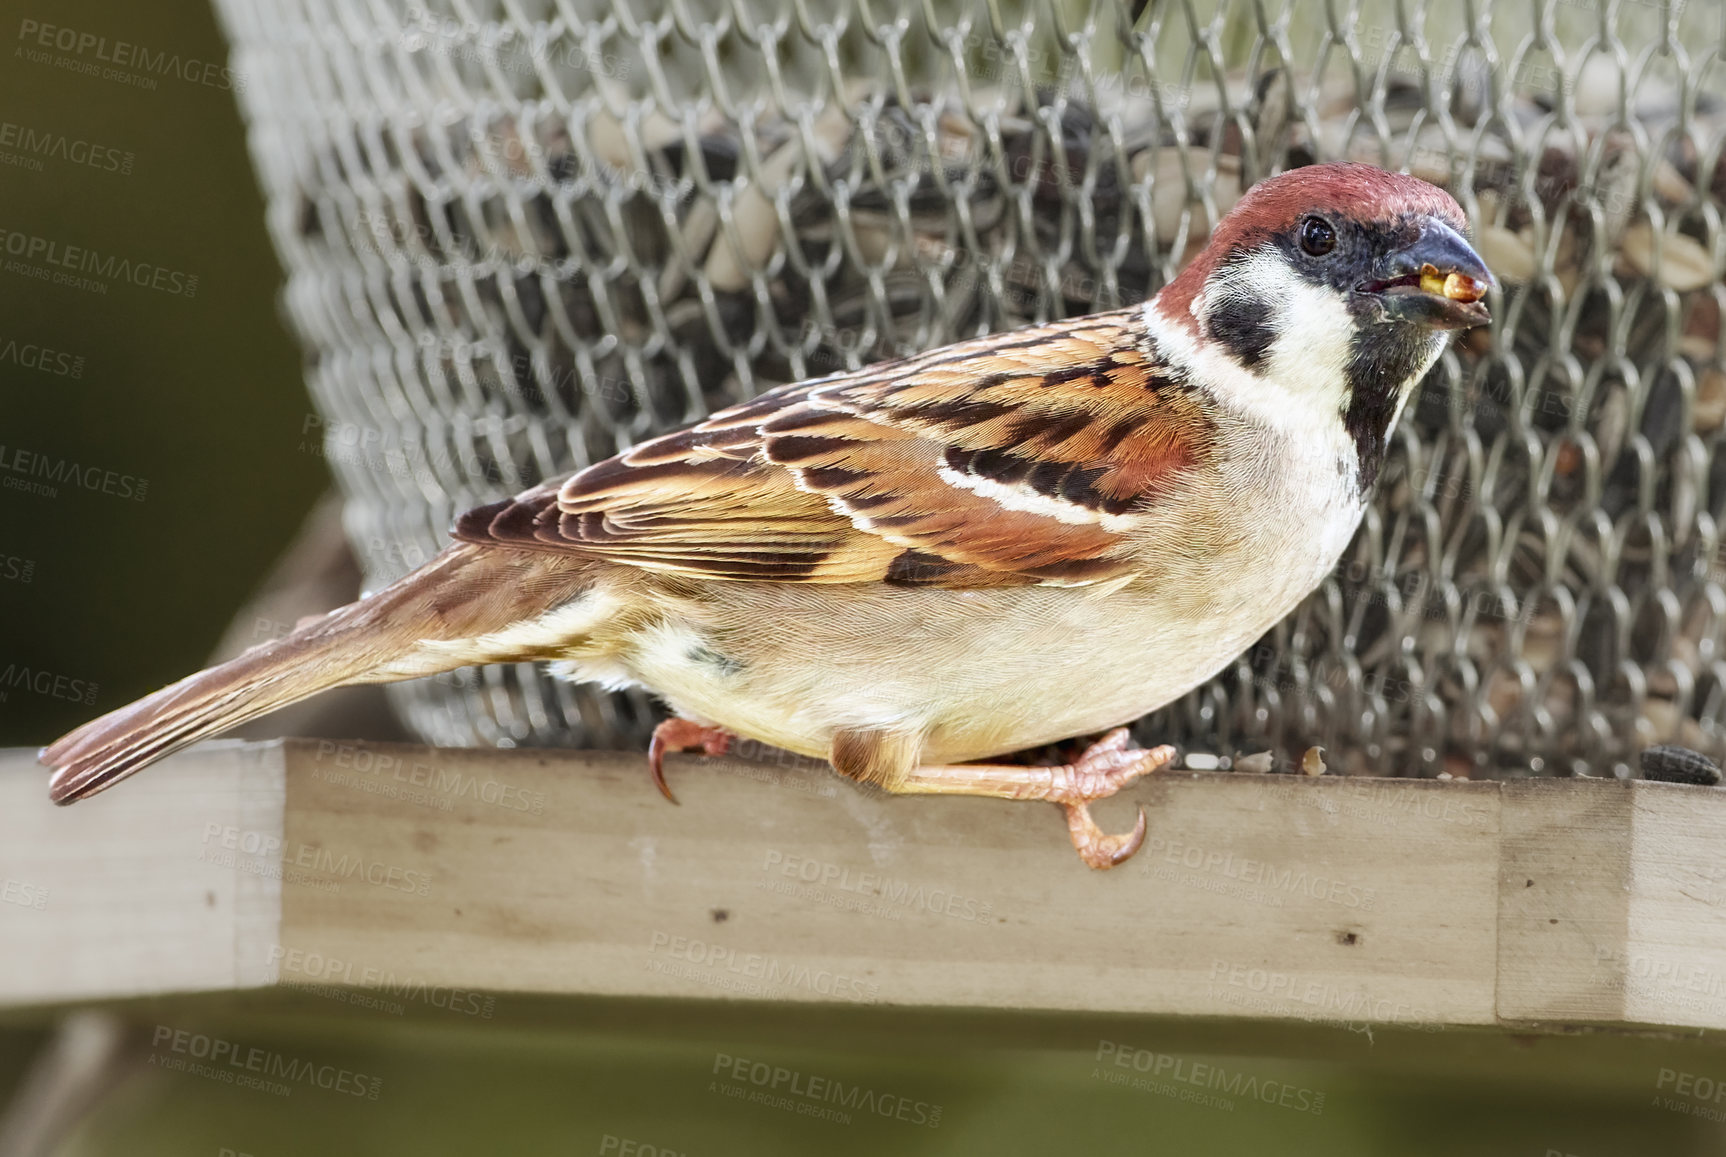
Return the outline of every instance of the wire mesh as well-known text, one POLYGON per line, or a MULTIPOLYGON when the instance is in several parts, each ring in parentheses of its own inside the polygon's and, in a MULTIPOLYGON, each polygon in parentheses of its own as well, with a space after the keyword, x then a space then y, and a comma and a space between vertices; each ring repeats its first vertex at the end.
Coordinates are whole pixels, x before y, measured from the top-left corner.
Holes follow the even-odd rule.
MULTIPOLYGON (((223 0, 274 240, 288 273, 284 308, 304 343, 325 451, 345 494, 348 532, 374 586, 433 556, 455 515, 779 384, 992 331, 1142 300, 1173 275, 1248 184, 1283 168, 1343 157, 1409 170, 1454 192, 1501 284, 1491 329, 1467 333, 1434 370, 1401 426, 1376 501, 1335 577, 1222 676, 1141 723, 1144 736, 1222 752, 1326 746, 1337 769, 1392 774, 1626 774, 1634 750, 1666 739, 1720 754, 1726 588, 1718 559, 1726 477, 1726 363, 1720 342, 1724 92, 1718 8, 1615 0, 1372 4, 1258 0, 1121 4, 670 0, 662 6, 554 0, 223 0)), ((529 664, 463 672, 394 689, 410 725, 439 744, 635 744, 653 722, 647 700, 571 687, 529 664)))

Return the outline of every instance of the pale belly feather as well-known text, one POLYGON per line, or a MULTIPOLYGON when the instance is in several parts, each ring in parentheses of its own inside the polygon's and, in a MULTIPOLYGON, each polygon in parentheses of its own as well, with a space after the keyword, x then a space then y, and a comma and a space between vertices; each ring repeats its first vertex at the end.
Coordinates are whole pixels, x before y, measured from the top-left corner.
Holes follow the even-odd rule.
POLYGON ((1252 456, 1218 464, 1214 476, 1163 502, 1144 529, 1138 577, 1090 586, 957 590, 870 585, 728 582, 677 585, 624 567, 599 580, 587 596, 520 630, 553 634, 568 644, 560 674, 613 687, 639 685, 657 693, 678 713, 766 743, 825 759, 839 731, 894 731, 921 735, 923 763, 970 761, 1124 724, 1168 703, 1212 676, 1286 615, 1330 573, 1353 534, 1363 508, 1339 446, 1317 438, 1247 439, 1252 456))
POLYGON ((599 629, 591 651, 567 670, 572 677, 646 686, 683 714, 751 738, 824 759, 839 730, 909 731, 923 735, 922 763, 957 762, 982 758, 1121 725, 1168 703, 1214 675, 1283 617, 1330 572, 1348 539, 1315 509, 1309 518, 1291 510, 1272 533, 1205 557, 1170 562, 1178 570, 1115 586, 1007 588, 965 591, 891 587, 845 588, 815 584, 713 583, 696 596, 659 595, 663 610, 621 634, 599 629))

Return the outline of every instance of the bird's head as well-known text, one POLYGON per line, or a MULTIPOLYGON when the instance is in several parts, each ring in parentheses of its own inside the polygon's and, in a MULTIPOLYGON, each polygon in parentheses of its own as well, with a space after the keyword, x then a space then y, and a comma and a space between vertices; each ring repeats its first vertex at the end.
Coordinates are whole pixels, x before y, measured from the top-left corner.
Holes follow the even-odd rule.
POLYGON ((1463 235, 1467 220, 1451 195, 1420 179, 1359 164, 1335 163, 1295 169, 1255 185, 1219 224, 1206 248, 1153 302, 1159 326, 1187 348, 1195 371, 1226 402, 1285 427, 1339 422, 1357 448, 1362 487, 1376 478, 1388 435, 1410 394, 1439 355, 1452 332, 1490 321, 1484 298, 1492 276, 1463 235))

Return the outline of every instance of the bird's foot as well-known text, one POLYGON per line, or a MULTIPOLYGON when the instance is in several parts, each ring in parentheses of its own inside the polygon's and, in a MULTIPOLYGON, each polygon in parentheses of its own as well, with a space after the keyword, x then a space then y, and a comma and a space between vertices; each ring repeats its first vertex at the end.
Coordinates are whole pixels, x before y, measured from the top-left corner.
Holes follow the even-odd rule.
POLYGON ((663 796, 673 803, 678 802, 667 785, 663 772, 663 758, 668 749, 681 751, 697 748, 710 757, 727 754, 733 737, 729 732, 681 718, 672 718, 664 721, 655 728, 650 743, 648 755, 650 774, 653 782, 663 796))
POLYGON ((1127 728, 1116 728, 1085 750, 1074 763, 1047 769, 1051 774, 1048 792, 1042 797, 1064 808, 1072 844, 1087 865, 1101 871, 1122 863, 1138 851, 1145 837, 1147 824, 1144 809, 1140 807, 1134 828, 1128 833, 1113 836, 1103 832, 1090 815, 1088 803, 1111 796, 1146 775, 1171 764, 1176 750, 1167 744, 1150 749, 1129 748, 1130 737, 1127 728))
MULTIPOLYGON (((1040 800, 1058 804, 1065 810, 1071 839, 1087 866, 1104 870, 1125 861, 1137 851, 1146 835, 1146 821, 1142 808, 1133 831, 1115 837, 1102 832, 1090 815, 1088 804, 1109 797, 1144 776, 1171 764, 1176 750, 1168 744, 1149 749, 1130 748, 1128 729, 1118 728, 1090 746, 1072 763, 1054 767, 982 763, 916 766, 886 786, 894 792, 929 794, 979 795, 1018 800, 1040 800)), ((835 767, 857 779, 869 779, 863 771, 847 771, 847 764, 836 758, 835 767)))

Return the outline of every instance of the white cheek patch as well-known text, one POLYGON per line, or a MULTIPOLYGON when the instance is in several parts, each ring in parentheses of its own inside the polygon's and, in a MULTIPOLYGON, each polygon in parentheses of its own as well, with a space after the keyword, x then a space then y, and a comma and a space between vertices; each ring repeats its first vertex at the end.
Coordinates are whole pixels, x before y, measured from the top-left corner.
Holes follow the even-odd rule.
POLYGON ((1275 335, 1256 374, 1291 395, 1336 414, 1348 401, 1346 370, 1357 325, 1347 308, 1345 296, 1333 288, 1317 285, 1299 276, 1280 253, 1263 249, 1230 266, 1226 273, 1216 278, 1194 304, 1202 319, 1223 303, 1234 298, 1269 304, 1271 311, 1267 324, 1275 335))
POLYGON ((1357 327, 1341 293, 1291 277, 1277 297, 1277 336, 1266 358, 1268 373, 1293 392, 1308 394, 1339 411, 1348 403, 1347 368, 1357 327))
MULTIPOLYGON (((1298 373, 1293 387, 1279 376, 1278 363, 1285 356, 1273 346, 1262 375, 1247 369, 1216 342, 1196 339, 1187 327, 1164 317, 1153 302, 1146 307, 1145 320, 1151 337, 1161 355, 1209 387, 1223 406, 1259 426, 1283 433, 1306 451, 1327 462, 1355 460, 1356 451, 1340 419, 1347 397, 1346 376, 1341 368, 1326 369, 1322 360, 1298 373)), ((1278 343, 1292 340, 1285 336, 1278 343)))

